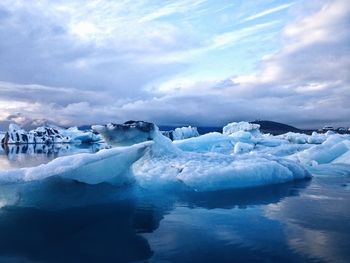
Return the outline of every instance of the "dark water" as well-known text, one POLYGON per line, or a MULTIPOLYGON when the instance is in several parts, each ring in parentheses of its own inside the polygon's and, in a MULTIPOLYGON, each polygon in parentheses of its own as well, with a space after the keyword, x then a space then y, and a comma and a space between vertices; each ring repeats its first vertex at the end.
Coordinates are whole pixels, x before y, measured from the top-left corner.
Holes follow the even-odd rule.
POLYGON ((321 177, 306 181, 247 190, 198 193, 181 188, 153 189, 141 189, 135 186, 127 186, 119 188, 106 184, 92 186, 70 181, 54 178, 32 183, 0 186, 0 262, 7 262, 212 262, 350 262, 350 177, 321 177))

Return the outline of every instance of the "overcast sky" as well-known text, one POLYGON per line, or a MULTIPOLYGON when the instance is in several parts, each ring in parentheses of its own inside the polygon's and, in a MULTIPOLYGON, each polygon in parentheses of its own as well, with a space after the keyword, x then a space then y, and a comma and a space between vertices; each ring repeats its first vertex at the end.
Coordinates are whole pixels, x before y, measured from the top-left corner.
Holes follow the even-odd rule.
POLYGON ((109 0, 83 1, 61 0, 51 1, 1 0, 0 5, 0 121, 44 118, 66 125, 76 125, 125 121, 131 119, 154 121, 159 124, 184 125, 222 125, 231 121, 262 119, 274 120, 302 127, 317 127, 325 125, 350 126, 350 0, 300 0, 292 1, 270 0, 253 1, 239 0, 186 0, 180 1, 148 0, 109 0))

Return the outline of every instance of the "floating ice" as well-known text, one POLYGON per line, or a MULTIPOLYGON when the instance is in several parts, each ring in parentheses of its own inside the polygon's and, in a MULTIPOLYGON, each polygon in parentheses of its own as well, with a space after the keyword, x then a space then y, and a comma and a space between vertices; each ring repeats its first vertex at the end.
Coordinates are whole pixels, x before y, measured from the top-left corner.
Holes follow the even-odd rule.
POLYGON ((210 191, 234 188, 250 187, 281 183, 299 179, 309 178, 310 174, 296 162, 280 159, 272 159, 256 156, 249 156, 239 157, 217 153, 203 153, 185 152, 175 157, 163 156, 154 157, 150 151, 133 165, 133 170, 136 179, 141 185, 146 186, 163 184, 169 182, 178 182, 199 191, 210 191))
POLYGON ((261 125, 257 124, 253 124, 248 122, 232 122, 223 127, 223 134, 228 135, 235 134, 233 133, 240 132, 250 132, 250 133, 255 135, 260 133, 259 129, 261 125))
POLYGON ((330 135, 322 144, 314 146, 310 148, 295 154, 291 157, 299 161, 304 164, 323 164, 330 163, 335 160, 339 158, 344 154, 349 152, 350 148, 350 140, 346 139, 344 136, 335 134, 336 135, 330 135))
MULTIPOLYGON (((230 136, 214 133, 173 143, 158 132, 154 137, 155 143, 146 152, 144 156, 134 163, 132 168, 136 179, 142 186, 159 185, 170 182, 184 184, 189 187, 201 191, 210 191, 234 188, 250 187, 281 183, 299 179, 309 178, 311 175, 304 168, 294 161, 256 155, 236 155, 224 154, 213 151, 213 147, 218 146, 218 141, 222 143, 220 146, 222 151, 231 146, 231 153, 233 149, 232 142, 227 138, 230 136), (194 146, 196 143, 201 146, 195 149, 187 148, 188 151, 179 151, 174 144, 180 148, 186 146, 194 146), (214 142, 210 148, 211 152, 205 152, 207 149, 208 142, 214 142), (163 149, 160 155, 158 149, 163 149)), ((245 151, 251 151, 253 146, 243 143, 236 143, 245 151)))
MULTIPOLYGON (((152 123, 137 121, 130 121, 123 124, 110 124, 103 126, 92 126, 96 132, 100 132, 105 141, 113 145, 133 145, 126 147, 120 147, 104 150, 94 154, 80 154, 72 156, 59 158, 45 165, 36 167, 0 172, 0 181, 7 182, 38 180, 51 176, 59 176, 90 184, 105 182, 117 184, 134 181, 144 186, 160 187, 165 184, 171 183, 180 184, 199 191, 212 191, 233 188, 252 187, 286 182, 311 177, 310 172, 314 175, 326 175, 333 170, 338 175, 350 175, 350 136, 331 133, 306 135, 297 133, 289 133, 278 136, 259 133, 259 125, 242 122, 238 123, 232 123, 224 127, 224 134, 215 132, 195 137, 173 141, 162 135, 157 126, 152 123)), ((81 133, 75 128, 65 130, 74 138, 80 138, 76 135, 81 133)), ((88 140, 89 135, 82 133, 83 141, 88 140)), ((181 129, 181 136, 185 137, 185 131, 181 129)), ((186 130, 190 136, 193 130, 186 130)), ((23 131, 15 129, 19 135, 23 131)))
POLYGON ((48 163, 36 167, 17 169, 5 171, 0 171, 0 182, 4 183, 8 183, 28 181, 39 180, 53 176, 58 176, 71 179, 90 184, 95 184, 103 182, 107 182, 115 184, 119 184, 130 181, 130 177, 129 170, 132 164, 143 155, 145 151, 153 142, 143 142, 145 143, 138 144, 128 147, 120 147, 102 150, 94 154, 85 153, 68 156, 60 157, 48 163))
POLYGON ((46 144, 79 142, 80 143, 90 143, 100 141, 101 137, 89 131, 84 132, 79 130, 75 127, 67 129, 62 128, 54 126, 39 127, 34 130, 28 132, 21 128, 15 124, 9 124, 9 130, 5 134, 1 141, 3 145, 14 144, 46 144))
POLYGON ((199 136, 199 134, 197 129, 198 128, 189 126, 187 127, 176 128, 175 130, 167 131, 162 131, 162 134, 172 140, 181 140, 199 136))
POLYGON ((141 121, 129 121, 122 124, 118 124, 110 123, 106 125, 93 125, 92 128, 97 133, 101 134, 105 141, 110 144, 116 146, 125 146, 130 145, 141 142, 151 140, 153 139, 155 130, 156 130, 156 126, 152 123, 141 121))
POLYGON ((199 152, 231 152, 233 149, 235 140, 229 136, 216 132, 205 134, 198 137, 175 141, 173 143, 179 148, 184 151, 199 152))
POLYGON ((80 143, 92 143, 97 142, 102 140, 102 138, 101 136, 90 131, 82 131, 77 128, 77 127, 72 127, 67 129, 61 130, 59 130, 62 135, 66 137, 70 138, 71 142, 80 143))
POLYGON ((299 144, 320 144, 324 142, 326 140, 327 136, 324 134, 319 134, 315 132, 313 132, 311 136, 306 134, 296 133, 292 132, 288 132, 288 133, 277 136, 275 137, 284 139, 292 143, 299 144))

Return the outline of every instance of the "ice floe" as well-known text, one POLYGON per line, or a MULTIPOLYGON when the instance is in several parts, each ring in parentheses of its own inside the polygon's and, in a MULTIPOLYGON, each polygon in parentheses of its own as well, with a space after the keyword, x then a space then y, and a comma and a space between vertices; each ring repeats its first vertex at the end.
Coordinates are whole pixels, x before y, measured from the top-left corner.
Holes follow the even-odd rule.
POLYGON ((90 184, 95 184, 105 182, 116 184, 121 184, 130 181, 130 175, 129 171, 131 166, 135 161, 143 156, 145 151, 153 142, 143 142, 145 143, 138 144, 128 147, 120 147, 109 149, 104 149, 94 154, 88 153, 83 153, 70 156, 64 156, 56 159, 46 164, 35 167, 16 169, 4 171, 0 171, 0 182, 4 183, 23 182, 28 181, 41 180, 53 176, 63 177, 90 184))

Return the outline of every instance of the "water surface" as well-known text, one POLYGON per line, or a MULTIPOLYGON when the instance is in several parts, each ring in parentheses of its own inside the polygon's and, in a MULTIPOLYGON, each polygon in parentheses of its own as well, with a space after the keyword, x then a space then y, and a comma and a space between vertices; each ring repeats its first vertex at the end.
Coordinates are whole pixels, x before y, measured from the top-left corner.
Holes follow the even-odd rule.
POLYGON ((47 163, 61 156, 65 156, 80 153, 94 153, 107 146, 104 144, 63 144, 57 143, 59 144, 52 144, 48 145, 44 144, 25 144, 17 145, 13 144, 7 145, 0 145, 0 170, 6 170, 27 167, 32 167, 47 163))
POLYGON ((51 178, 37 182, 0 186, 0 261, 9 262, 186 262, 350 262, 350 205, 349 177, 315 177, 310 181, 306 181, 253 189, 200 193, 170 186, 161 190, 145 189, 130 185, 119 188, 106 184, 94 185, 87 185, 57 178, 51 178))

